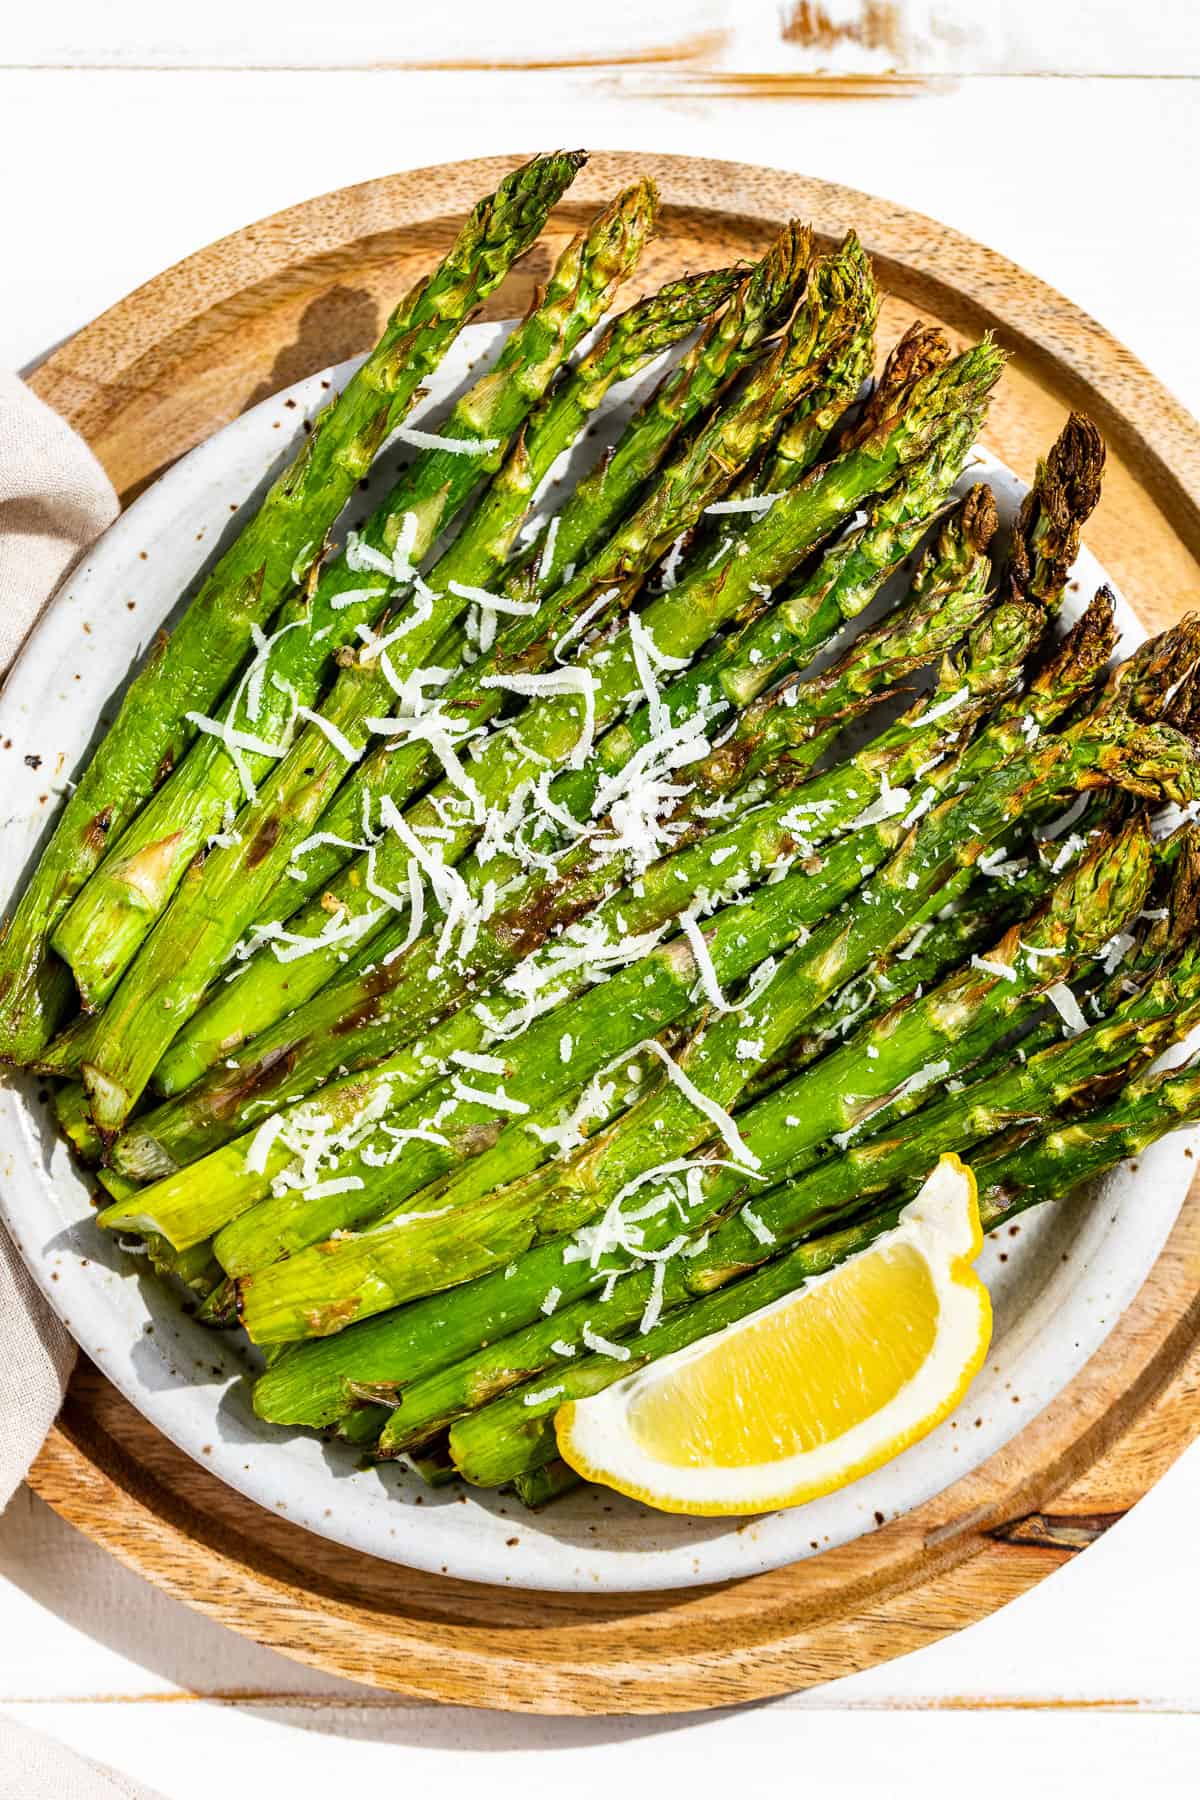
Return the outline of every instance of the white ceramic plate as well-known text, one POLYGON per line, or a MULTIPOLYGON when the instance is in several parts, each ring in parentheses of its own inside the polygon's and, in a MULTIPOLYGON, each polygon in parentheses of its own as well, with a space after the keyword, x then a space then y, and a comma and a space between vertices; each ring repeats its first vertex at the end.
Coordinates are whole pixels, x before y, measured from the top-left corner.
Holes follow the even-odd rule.
MULTIPOLYGON (((987 1246, 981 1266, 997 1307, 993 1352, 958 1416, 888 1466, 835 1496, 746 1524, 658 1515, 599 1490, 584 1490, 534 1518, 510 1498, 429 1489, 396 1466, 360 1471, 353 1451, 262 1424, 249 1407, 246 1378, 256 1359, 240 1335, 206 1331, 183 1313, 178 1299, 93 1226, 89 1192, 53 1132, 33 1079, 0 1089, 0 1185, 4 1216, 44 1293, 92 1360, 138 1409, 181 1448, 254 1500, 327 1537, 379 1557, 478 1581, 557 1589, 667 1588, 737 1578, 803 1558, 919 1505, 995 1452, 1059 1392, 1099 1346, 1146 1278, 1188 1189, 1183 1133, 1142 1156, 1138 1176, 1119 1170, 1095 1195, 1026 1216, 1015 1236, 987 1246)), ((81 566, 32 636, 0 700, 0 764, 5 816, 0 848, 0 895, 16 889, 63 790, 140 650, 248 507, 299 443, 302 422, 351 371, 349 365, 300 383, 258 406, 183 459, 130 507, 81 566)), ((494 352, 502 327, 468 329, 421 411, 436 419, 475 361, 494 352)), ((993 482, 1004 521, 1011 520, 1023 488, 1009 472, 986 456, 970 473, 993 482)), ((1076 613, 1103 576, 1093 557, 1082 554, 1069 613, 1076 613)), ((1145 635, 1123 606, 1126 650, 1145 635)), ((617 397, 609 427, 629 405, 627 394, 617 397)))

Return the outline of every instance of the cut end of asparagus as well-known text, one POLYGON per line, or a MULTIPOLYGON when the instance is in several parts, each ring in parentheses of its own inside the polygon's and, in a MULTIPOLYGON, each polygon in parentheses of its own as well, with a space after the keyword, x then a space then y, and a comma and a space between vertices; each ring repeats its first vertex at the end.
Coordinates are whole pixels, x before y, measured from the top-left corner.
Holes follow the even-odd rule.
POLYGON ((200 1321, 214 1328, 226 1329, 235 1327, 238 1322, 236 1295, 233 1282, 227 1278, 220 1281, 207 1297, 203 1305, 198 1309, 197 1316, 200 1321))
POLYGON ((178 1171, 179 1164, 151 1133, 135 1128, 122 1133, 112 1146, 110 1154, 113 1165, 120 1174, 136 1183, 148 1183, 173 1175, 178 1171))
POLYGON ((123 1127, 132 1104, 132 1097, 126 1087, 107 1076, 104 1071, 92 1063, 84 1062, 81 1071, 94 1123, 102 1138, 108 1139, 123 1127))

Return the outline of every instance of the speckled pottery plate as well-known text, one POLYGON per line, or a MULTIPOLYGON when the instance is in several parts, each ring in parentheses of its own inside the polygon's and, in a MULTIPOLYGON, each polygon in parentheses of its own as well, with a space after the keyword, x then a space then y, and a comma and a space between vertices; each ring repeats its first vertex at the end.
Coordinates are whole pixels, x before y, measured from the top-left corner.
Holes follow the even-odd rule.
MULTIPOLYGON (((849 1539, 926 1501, 997 1451, 1065 1386, 1101 1344, 1150 1271, 1188 1190, 1187 1132, 1174 1135, 1087 1194, 1028 1215, 987 1244, 980 1266, 996 1307, 990 1359, 955 1416, 888 1466, 824 1500, 749 1522, 660 1516, 598 1489, 583 1489, 514 1530, 512 1498, 429 1488, 399 1466, 361 1469, 355 1451, 263 1424, 252 1412, 248 1390, 257 1355, 240 1334, 211 1333, 183 1312, 179 1297, 95 1228, 89 1188, 57 1139, 36 1080, 18 1079, 0 1090, 0 1209, 48 1301, 107 1378, 179 1447, 247 1496, 315 1532, 374 1556, 471 1580, 561 1590, 663 1589, 733 1579, 796 1561, 849 1539)), ((61 793, 114 704, 133 662, 297 446, 303 425, 354 366, 348 364, 296 384, 251 410, 176 464, 129 508, 81 565, 30 639, 0 698, 0 769, 5 803, 0 865, 4 910, 41 842, 61 793)), ((435 422, 477 361, 493 354, 504 328, 487 324, 465 331, 420 410, 435 422)), ((982 450, 968 477, 992 483, 1003 522, 1012 521, 1024 485, 982 450)), ((1081 553, 1067 610, 1073 618, 1104 576, 1094 557, 1081 553)), ((588 454, 624 419, 635 392, 616 393, 588 454)), ((1124 652, 1145 636, 1129 608, 1120 602, 1124 652)))

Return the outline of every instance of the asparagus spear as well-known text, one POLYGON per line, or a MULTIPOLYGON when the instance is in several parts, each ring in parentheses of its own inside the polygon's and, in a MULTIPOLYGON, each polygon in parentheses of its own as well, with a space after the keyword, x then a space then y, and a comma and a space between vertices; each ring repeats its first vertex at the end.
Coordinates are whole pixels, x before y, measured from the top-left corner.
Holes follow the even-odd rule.
MULTIPOLYGON (((862 303, 856 324, 842 350, 829 360, 821 377, 789 414, 773 443, 764 446, 725 492, 724 502, 744 502, 793 487, 825 454, 836 429, 846 421, 873 363, 878 294, 870 266, 853 231, 843 241, 842 256, 854 268, 862 289, 862 303)), ((736 509, 727 515, 698 521, 673 541, 652 585, 658 589, 669 588, 734 551, 743 536, 746 513, 736 509)), ((910 383, 927 368, 895 352, 888 358, 887 381, 894 387, 910 383)), ((939 363, 950 359, 947 345, 939 363)))
MULTIPOLYGON (((750 618, 745 627, 672 684, 663 697, 673 725, 693 712, 704 689, 718 689, 731 708, 755 697, 786 664, 802 667, 874 599, 886 574, 880 570, 892 541, 889 517, 883 514, 868 530, 871 539, 863 562, 845 556, 844 547, 853 533, 837 541, 821 558, 815 579, 820 598, 815 604, 794 608, 789 598, 763 612, 762 600, 779 578, 751 580, 749 596, 741 600, 735 619, 750 618)), ((984 380, 979 391, 951 414, 943 429, 934 431, 926 451, 902 467, 900 483, 890 491, 907 495, 903 504, 920 513, 926 530, 957 475, 981 422, 988 384, 984 380)), ((650 738, 651 714, 645 707, 608 733, 598 746, 598 758, 607 767, 618 766, 650 738)), ((876 407, 859 425, 846 454, 872 433, 881 414, 890 416, 902 410, 907 390, 884 379, 875 393, 876 407)), ((729 584, 746 572, 746 556, 730 562, 724 578, 729 584)), ((771 573, 769 565, 749 571, 753 575, 771 573)), ((750 534, 757 549, 759 532, 753 526, 750 534)), ((706 570, 694 578, 702 588, 706 570)))
POLYGON ((851 239, 839 254, 820 259, 811 270, 806 290, 784 334, 729 402, 701 424, 649 493, 635 506, 609 538, 555 594, 555 625, 549 632, 540 614, 514 626, 496 661, 500 670, 517 671, 541 665, 563 620, 593 615, 594 599, 611 586, 626 605, 664 549, 713 505, 719 506, 738 470, 747 466, 783 418, 804 412, 813 395, 823 397, 830 370, 838 367, 849 346, 859 340, 874 303, 874 284, 857 240, 851 239))
POLYGON ((811 262, 813 253, 811 231, 793 220, 781 231, 723 312, 718 314, 675 369, 670 370, 628 426, 611 452, 580 480, 562 512, 547 556, 545 540, 535 545, 526 567, 538 570, 537 579, 559 585, 567 568, 580 567, 600 546, 646 482, 658 471, 672 446, 758 357, 763 342, 789 317, 811 262))
MULTIPOLYGON (((798 819, 786 797, 704 850, 679 851, 660 867, 642 871, 637 892, 610 892, 620 880, 625 854, 587 837, 557 861, 552 875, 536 870, 481 927, 470 950, 434 982, 432 972, 440 957, 436 939, 423 938, 404 953, 334 982, 256 1042, 247 1058, 230 1060, 201 1086, 153 1114, 118 1146, 117 1156, 161 1169, 163 1152, 176 1161, 193 1156, 235 1130, 228 1097, 236 1090, 239 1109, 266 1101, 283 1088, 291 1097, 308 1092, 340 1067, 361 1067, 418 1034, 488 980, 494 981, 601 900, 586 928, 591 941, 616 943, 622 934, 652 929, 683 909, 698 883, 712 882, 715 867, 732 877, 787 855, 798 823, 813 846, 864 810, 878 751, 855 759, 856 779, 822 782, 799 803, 815 809, 813 824, 798 819)), ((960 639, 983 604, 991 510, 970 499, 962 509, 958 530, 949 524, 908 605, 875 630, 861 636, 832 668, 811 679, 784 685, 766 706, 761 702, 722 745, 689 770, 691 793, 684 802, 676 842, 703 839, 715 823, 697 799, 740 790, 764 769, 797 781, 827 730, 931 660, 942 646, 960 639)), ((988 700, 1018 665, 1034 633, 1029 608, 1014 605, 979 632, 963 671, 952 665, 956 699, 988 700)), ((918 768, 944 743, 945 726, 904 720, 888 734, 885 748, 892 775, 902 778, 918 768)), ((474 892, 495 866, 475 864, 466 871, 474 892)))
POLYGON ((751 1100, 776 1087, 840 1043, 867 1020, 941 981, 977 954, 984 955, 998 933, 1031 915, 1050 893, 1055 879, 1047 864, 1016 859, 1019 866, 1011 873, 1001 868, 993 875, 976 877, 957 909, 918 928, 903 944, 884 953, 819 1009, 777 1064, 766 1067, 749 1085, 747 1095, 751 1100))
POLYGON ((1036 1121, 1018 1129, 975 1160, 981 1216, 988 1230, 1043 1200, 1056 1198, 1105 1173, 1121 1161, 1141 1155, 1160 1138, 1200 1118, 1200 1059, 1193 1058, 1184 1066, 1137 1077, 1113 1100, 1080 1118, 1056 1125, 1048 1132, 1040 1132, 1036 1121))
MULTIPOLYGON (((845 915, 832 917, 786 957, 780 976, 754 1008, 756 1036, 738 1058, 740 1018, 727 1014, 690 1045, 683 1064, 688 1081, 717 1108, 729 1107, 756 1066, 768 1060, 825 998, 897 936, 906 921, 958 867, 972 865, 1024 809, 1085 788, 1116 782, 1138 792, 1184 794, 1195 786, 1190 742, 1168 728, 1137 724, 1117 708, 1015 758, 927 815, 845 915)), ((385 1221, 354 1239, 308 1251, 242 1282, 240 1294, 243 1320, 255 1338, 268 1343, 339 1329, 353 1319, 470 1276, 524 1249, 541 1234, 581 1226, 648 1165, 685 1154, 708 1136, 712 1124, 681 1087, 634 1109, 618 1134, 604 1133, 549 1184, 535 1175, 499 1194, 452 1208, 450 1216, 397 1228, 385 1221)))
MULTIPOLYGON (((863 406, 857 425, 860 431, 876 429, 883 424, 895 393, 934 373, 951 360, 951 347, 942 329, 917 320, 909 326, 887 356, 883 368, 863 406)), ((763 467, 762 490, 768 492, 792 486, 807 471, 809 455, 807 420, 786 424, 763 467)))
POLYGON ((536 1469, 523 1473, 514 1480, 515 1491, 524 1505, 531 1510, 539 1510, 582 1485, 582 1478, 562 1460, 557 1458, 536 1469))
MULTIPOLYGON (((811 253, 810 233, 792 223, 779 236, 759 263, 749 272, 698 342, 629 425, 593 477, 581 480, 550 524, 504 578, 504 597, 519 602, 550 596, 552 612, 541 621, 546 630, 559 613, 555 597, 564 580, 584 558, 583 546, 595 551, 617 525, 640 484, 654 475, 682 430, 698 419, 735 379, 763 355, 763 339, 787 318, 805 281, 811 253)), ((360 776, 372 813, 382 793, 403 802, 424 780, 429 760, 418 743, 397 754, 394 745, 382 746, 367 759, 360 776)), ((479 676, 497 667, 520 622, 513 619, 502 633, 495 651, 458 676, 444 696, 448 711, 461 696, 474 721, 491 716, 499 704, 498 696, 479 689, 479 676)), ((344 784, 321 822, 323 830, 353 840, 364 816, 359 777, 344 784)), ((347 859, 335 846, 322 846, 305 857, 304 879, 296 884, 297 904, 321 890, 347 859)), ((526 667, 535 666, 522 637, 526 667)), ((586 361, 579 373, 588 389, 586 361)), ((599 404, 598 392, 586 404, 599 404)), ((458 579, 471 579, 457 569, 458 579)))
MULTIPOLYGON (((564 1400, 590 1393, 658 1356, 691 1342, 763 1305, 757 1282, 774 1295, 792 1290, 779 1284, 795 1255, 805 1276, 830 1265, 825 1259, 836 1245, 838 1259, 886 1230, 948 1142, 945 1131, 964 1131, 966 1146, 1003 1128, 1009 1117, 1037 1132, 1047 1112, 1060 1113, 1073 1097, 1092 1094, 1094 1074, 1138 1068, 1174 1037, 1168 998, 1159 992, 1155 1023, 1110 1022, 1067 1042, 922 1114, 919 1134, 907 1130, 902 1140, 877 1140, 756 1203, 753 1217, 773 1241, 768 1247, 740 1216, 726 1221, 694 1258, 676 1257, 668 1269, 665 1324, 626 1340, 629 1357, 556 1362, 552 1383, 538 1376, 543 1400, 531 1400, 532 1383, 459 1420, 450 1433, 453 1458, 467 1480, 500 1486, 553 1455, 552 1413, 564 1400), (873 1192, 896 1193, 900 1200, 850 1227, 836 1230, 837 1210, 873 1192), (819 1223, 832 1210, 834 1233, 779 1256, 779 1250, 819 1223), (779 1258, 744 1280, 771 1255, 779 1258), (1089 1060, 1101 1051, 1100 1068, 1089 1060)), ((1028 1146, 983 1159, 979 1199, 984 1230, 1032 1204, 1056 1197, 1200 1111, 1200 1085, 1193 1074, 1134 1078, 1116 1103, 1090 1118, 1057 1127, 1028 1146), (1036 1172, 1046 1184, 1036 1188, 1029 1178, 1036 1172)), ((639 1271, 624 1278, 630 1289, 623 1310, 648 1297, 652 1276, 639 1271)), ((402 1435, 403 1407, 384 1430, 379 1448, 387 1453, 402 1435)), ((602 1338, 615 1326, 597 1306, 592 1331, 602 1338)), ((1188 1018, 1196 1017, 1195 980, 1191 980, 1188 1018)), ((558 1329, 570 1343, 572 1329, 563 1315, 558 1329)))
MULTIPOLYGON (((657 945, 638 961, 619 967, 606 983, 580 996, 567 1010, 536 1018, 522 1036, 497 1046, 507 1070, 503 1087, 511 1103, 548 1105, 555 1094, 578 1089, 603 1063, 677 1018, 690 1006, 699 971, 691 941, 685 936, 657 945), (563 1036, 571 1037, 570 1058, 561 1056, 563 1036)), ((108 1209, 99 1222, 110 1229, 155 1229, 179 1246, 200 1240, 259 1200, 291 1157, 283 1148, 267 1158, 263 1169, 247 1168, 247 1142, 237 1141, 144 1190, 124 1207, 108 1209)), ((708 954, 717 973, 730 982, 746 977, 774 948, 793 939, 863 878, 857 850, 830 857, 820 885, 802 869, 756 891, 751 899, 722 908, 709 924, 708 954)), ((363 1183, 350 1192, 356 1204, 371 1205, 380 1188, 395 1195, 401 1182, 419 1185, 479 1149, 505 1120, 506 1108, 464 1102, 438 1124, 443 1143, 417 1142, 400 1168, 373 1168, 362 1158, 339 1157, 337 1177, 363 1183)), ((336 1086, 362 1112, 380 1095, 389 1095, 412 1053, 404 1053, 336 1086)), ((416 1105, 386 1114, 393 1129, 418 1130, 456 1094, 453 1075, 427 1089, 416 1105)), ((899 843, 904 827, 895 822, 879 827, 883 843, 899 843)), ((338 1093, 322 1090, 319 1112, 338 1104, 338 1093)), ((314 1218, 322 1202, 311 1200, 307 1210, 314 1218)), ((534 1151, 538 1140, 523 1132, 534 1151)))
POLYGON ((54 1109, 57 1125, 70 1144, 75 1153, 85 1165, 99 1163, 103 1153, 103 1146, 93 1126, 85 1092, 81 1083, 65 1083, 54 1096, 54 1109))
POLYGON ((337 1418, 347 1405, 348 1384, 387 1395, 394 1405, 397 1392, 478 1351, 480 1344, 496 1343, 536 1321, 544 1312, 553 1318, 559 1306, 584 1292, 594 1275, 588 1262, 563 1263, 561 1240, 551 1240, 519 1257, 516 1276, 500 1269, 463 1286, 369 1318, 328 1339, 313 1339, 288 1351, 255 1388, 254 1407, 268 1420, 320 1427, 337 1418))
MULTIPOLYGON (((356 760, 364 731, 371 729, 371 681, 364 678, 349 687, 350 699, 338 718, 325 714, 334 736, 308 728, 282 763, 271 786, 243 819, 243 844, 221 849, 198 870, 193 867, 161 924, 100 1021, 82 1069, 97 1125, 105 1133, 120 1128, 162 1053, 196 1007, 205 988, 324 807, 348 756, 356 760)), ((776 378, 769 396, 753 381, 715 427, 715 440, 703 432, 685 460, 704 492, 726 457, 748 454, 781 395, 802 390, 805 380, 804 346, 810 353, 824 341, 820 306, 813 306, 804 326, 796 326, 771 364, 776 378)), ((508 765, 508 741, 493 741, 476 762, 471 784, 472 812, 482 818, 489 798, 511 792, 517 781, 508 765)), ((549 727, 545 747, 533 746, 534 757, 543 761, 555 734, 571 733, 564 754, 570 754, 589 703, 604 685, 587 674, 588 691, 565 706, 550 699, 537 712, 549 727)), ((614 686, 624 673, 636 680, 636 658, 630 650, 623 659, 613 653, 605 669, 607 709, 614 712, 628 690, 614 686)), ((694 630, 700 642, 714 624, 694 609, 681 622, 681 642, 694 630)), ((635 557, 649 527, 623 527, 623 557, 635 557)), ((674 472, 669 470, 661 486, 673 493, 674 472)), ((443 826, 432 803, 434 830, 443 826)), ((452 798, 462 796, 451 782, 452 798)))
MULTIPOLYGON (((965 1067, 1003 1033, 1035 1013, 1039 997, 1080 966, 1142 905, 1149 879, 1150 851, 1144 827, 1134 826, 1113 844, 1103 843, 1056 891, 1043 914, 1009 929, 989 957, 960 971, 927 996, 892 1007, 810 1071, 738 1116, 751 1169, 697 1166, 679 1206, 631 1231, 621 1218, 621 1189, 617 1190, 604 1230, 615 1246, 637 1245, 647 1259, 659 1258, 720 1215, 749 1188, 762 1260, 774 1229, 757 1195, 777 1180, 794 1175, 817 1147, 919 1109, 931 1085, 965 1067)), ((519 1351, 510 1339, 477 1352, 455 1369, 406 1385, 402 1410, 384 1435, 385 1447, 421 1440, 435 1419, 444 1423, 469 1406, 468 1393, 496 1391, 507 1383, 504 1371, 549 1366, 554 1342, 574 1343, 581 1308, 601 1334, 636 1321, 648 1301, 637 1285, 599 1310, 582 1294, 604 1251, 599 1235, 591 1259, 564 1255, 554 1280, 564 1298, 577 1302, 526 1328, 519 1351), (529 1362, 539 1344, 546 1357, 540 1365, 529 1362)), ((534 1250, 526 1272, 519 1261, 513 1279, 539 1289, 529 1297, 535 1308, 546 1283, 545 1259, 534 1250)), ((645 1204, 653 1185, 628 1202, 636 1217, 653 1210, 645 1204)), ((915 1139, 921 1133, 924 1113, 909 1130, 915 1139)), ((629 1263, 618 1251, 617 1269, 629 1263)))
POLYGON ((584 160, 580 153, 538 158, 507 177, 494 195, 478 204, 447 257, 395 310, 378 345, 344 391, 317 422, 296 462, 277 480, 258 512, 220 559, 170 639, 159 639, 125 696, 116 720, 73 792, 30 884, 0 932, 0 1059, 27 1064, 47 1042, 67 1003, 70 987, 65 971, 47 958, 48 939, 68 905, 139 805, 182 756, 194 733, 186 715, 209 708, 232 678, 248 647, 251 623, 268 622, 285 590, 310 566, 326 533, 384 439, 409 409, 422 379, 438 364, 464 319, 536 237, 546 217, 584 160))
MULTIPOLYGON (((265 1032, 284 1011, 294 1012, 327 976, 329 961, 306 962, 302 969, 258 957, 235 985, 218 990, 176 1039, 156 1071, 155 1082, 166 1095, 182 1092, 206 1069, 265 1032)), ((710 719, 718 725, 737 703, 763 690, 762 655, 753 636, 745 633, 664 691, 663 702, 675 722, 687 717, 705 686, 710 690, 710 719)), ((839 545, 822 560, 835 559, 837 576, 829 581, 823 614, 830 634, 864 607, 898 555, 889 513, 864 549, 865 574, 858 563, 847 564, 839 545)), ((643 705, 631 720, 614 726, 600 741, 593 768, 557 779, 552 790, 554 801, 579 817, 590 809, 599 780, 618 769, 652 737, 651 709, 643 705)), ((977 418, 968 412, 905 477, 899 491, 909 493, 909 509, 923 531, 955 476, 977 426, 977 418)), ((384 957, 405 937, 405 930, 384 926, 377 953, 384 957)), ((348 816, 322 821, 341 836, 353 830, 356 821, 348 816)), ((820 645, 811 629, 797 649, 802 662, 820 645)), ((329 921, 319 908, 309 912, 309 930, 321 930, 329 921)), ((323 1000, 317 1004, 328 1019, 337 1001, 323 1000)), ((344 891, 335 897, 352 907, 355 895, 344 891)), ((518 903, 525 909, 538 903, 526 893, 518 903)), ((330 957, 345 955, 340 944, 333 944, 330 957)), ((324 855, 319 848, 305 858, 305 869, 312 858, 324 855)))
MULTIPOLYGON (((496 362, 455 405, 440 436, 463 449, 423 448, 375 513, 359 539, 285 606, 225 708, 223 727, 238 738, 208 736, 196 744, 131 825, 57 927, 51 945, 72 969, 85 1010, 92 1010, 110 995, 158 916, 164 911, 188 864, 227 812, 256 795, 255 783, 270 767, 271 757, 227 744, 247 740, 283 745, 294 720, 313 705, 338 652, 356 643, 360 626, 374 626, 388 603, 393 584, 363 565, 361 544, 388 566, 406 529, 405 556, 418 561, 475 487, 480 474, 497 468, 506 445, 585 332, 592 328, 639 257, 654 222, 658 199, 652 183, 642 180, 625 189, 563 253, 535 307, 507 340, 496 362)), ((501 532, 497 551, 471 579, 489 578, 513 540, 501 532)), ((519 500, 513 528, 525 510, 519 500)))
MULTIPOLYGON (((453 580, 462 585, 487 584, 504 562, 533 493, 614 381, 626 378, 695 326, 727 294, 739 272, 723 269, 673 282, 616 318, 575 370, 537 409, 455 541, 430 576, 427 586, 443 593, 453 580)), ((295 886, 293 911, 309 893, 319 892, 352 851, 366 807, 373 813, 381 793, 389 791, 389 760, 382 750, 369 757, 361 770, 361 787, 321 818, 322 840, 307 850, 302 871, 290 870, 295 886)), ((361 534, 370 547, 381 548, 392 542, 413 498, 412 476, 433 469, 435 491, 447 504, 450 487, 437 473, 447 454, 432 451, 421 457, 361 534)), ((95 1032, 91 1019, 83 1018, 55 1040, 38 1064, 49 1073, 77 1074, 95 1032)), ((468 417, 472 394, 491 407, 497 403, 495 371, 490 371, 458 407, 449 434, 466 442, 477 430, 468 417)), ((323 575, 315 600, 341 599, 344 590, 363 581, 342 559, 323 575)), ((168 1094, 189 1083, 200 1070, 188 1068, 189 1037, 185 1032, 177 1044, 182 1073, 172 1080, 172 1052, 166 1060, 163 1086, 168 1094)), ((111 871, 112 857, 75 905, 81 906, 103 880, 116 879, 128 886, 128 871, 111 871)), ((553 319, 555 309, 544 304, 513 337, 517 342, 542 319, 553 319)), ((437 644, 432 654, 436 666, 445 654, 458 657, 460 645, 437 644)), ((353 625, 363 621, 362 604, 338 614, 353 625)), ((209 1004, 218 1010, 231 996, 223 985, 209 1004)), ((148 808, 130 830, 145 830, 148 808)), ((130 890, 136 896, 145 884, 140 875, 130 890)), ((562 266, 568 270, 576 257, 573 249, 562 266)), ((602 248, 604 234, 594 229, 593 236, 602 248)), ((378 594, 387 594, 388 583, 379 583, 378 594)))
MULTIPOLYGON (((892 475, 906 448, 915 455, 924 450, 945 415, 973 411, 998 374, 999 364, 992 349, 985 344, 895 399, 897 416, 888 416, 882 441, 876 428, 857 436, 844 456, 777 501, 770 516, 751 528, 746 540, 747 554, 661 596, 644 611, 642 626, 661 658, 692 653, 721 621, 736 613, 752 596, 757 569, 796 562, 805 546, 824 534, 828 507, 844 515, 849 495, 878 483, 881 465, 892 475), (768 530, 774 517, 787 510, 788 529, 768 530), (756 557, 760 532, 767 549, 756 557)), ((639 681, 639 649, 628 633, 613 629, 588 653, 564 692, 558 676, 522 721, 520 738, 495 737, 486 744, 470 772, 474 819, 453 834, 442 850, 443 862, 458 860, 477 832, 476 820, 491 807, 498 809, 536 780, 541 768, 565 763, 582 768, 587 760, 584 737, 609 720, 639 681)), ((375 884, 366 881, 367 868, 352 866, 334 891, 336 900, 355 926, 365 916, 368 930, 378 929, 380 909, 364 916, 361 894, 375 885, 392 891, 411 880, 409 844, 403 834, 384 840, 375 850, 375 884)), ((407 815, 410 828, 444 827, 446 805, 460 805, 462 797, 450 785, 407 815)), ((312 958, 338 954, 337 946, 306 953, 305 988, 312 992, 321 971, 312 958)), ((498 674, 485 681, 527 692, 520 673, 510 679, 498 674)), ((279 1016, 278 1000, 268 1016, 279 1016)), ((269 986, 269 973, 258 978, 269 986)))
POLYGON ((1098 502, 1105 458, 1105 446, 1099 431, 1085 415, 1073 411, 1044 462, 1039 462, 1035 480, 1023 502, 1014 533, 1008 576, 1013 590, 1053 611, 1060 605, 1071 568, 1077 556, 1081 529, 1098 502))
POLYGON ((337 1422, 336 1435, 338 1439, 365 1449, 375 1445, 387 1418, 386 1408, 364 1404, 347 1413, 337 1422))
MULTIPOLYGON (((976 484, 944 520, 941 531, 916 571, 909 600, 874 629, 861 634, 829 676, 794 674, 760 700, 750 697, 761 689, 757 666, 749 658, 737 665, 732 657, 722 672, 726 692, 733 688, 744 709, 706 765, 735 762, 748 775, 771 757, 782 737, 792 745, 792 767, 801 772, 804 760, 796 751, 803 737, 797 728, 796 709, 820 704, 819 697, 825 685, 842 686, 847 665, 853 666, 858 691, 871 691, 880 666, 894 668, 893 681, 926 665, 964 636, 984 615, 992 570, 988 551, 999 522, 990 488, 976 484), (914 623, 931 614, 933 625, 914 646, 914 623), (897 669, 893 659, 896 642, 914 650, 897 669), (787 710, 779 708, 777 694, 785 696, 787 710)), ((817 712, 822 721, 828 714, 828 707, 817 712)))

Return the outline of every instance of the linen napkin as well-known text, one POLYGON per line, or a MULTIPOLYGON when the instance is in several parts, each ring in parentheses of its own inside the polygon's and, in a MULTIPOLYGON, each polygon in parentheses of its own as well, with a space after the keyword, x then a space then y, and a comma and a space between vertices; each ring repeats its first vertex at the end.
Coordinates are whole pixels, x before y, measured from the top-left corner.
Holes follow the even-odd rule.
MULTIPOLYGON (((0 370, 0 678, 4 673, 52 594, 82 552, 117 515, 118 501, 104 470, 84 441, 12 374, 0 370)), ((2 1510, 34 1460, 59 1408, 75 1358, 75 1344, 42 1299, 6 1233, 0 1228, 0 1503, 2 1510)))
POLYGON ((46 1737, 6 1719, 0 1722, 0 1800, 162 1800, 162 1797, 120 1773, 81 1756, 46 1737))
MULTIPOLYGON (((84 441, 12 374, 0 370, 0 680, 52 594, 83 551, 117 516, 118 501, 105 472, 84 441)), ((35 1458, 58 1411, 76 1356, 75 1344, 40 1295, 5 1230, 0 1225, 0 1511, 4 1508, 35 1458)), ((0 1720, 0 1800, 156 1800, 143 1786, 5 1718, 0 1720)))

